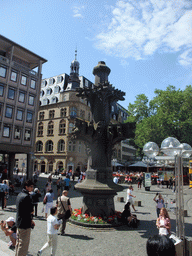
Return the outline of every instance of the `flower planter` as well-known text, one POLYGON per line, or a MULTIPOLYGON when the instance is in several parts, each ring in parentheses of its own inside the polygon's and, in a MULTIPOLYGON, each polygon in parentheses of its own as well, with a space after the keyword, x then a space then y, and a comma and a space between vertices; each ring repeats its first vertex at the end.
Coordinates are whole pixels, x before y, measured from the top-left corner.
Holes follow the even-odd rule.
POLYGON ((123 224, 119 222, 120 223, 116 223, 108 224, 109 223, 105 224, 101 224, 97 223, 99 224, 90 223, 86 222, 88 223, 78 221, 70 218, 69 221, 70 222, 73 224, 85 227, 96 228, 104 228, 102 229, 106 228, 110 228, 122 226, 123 224))

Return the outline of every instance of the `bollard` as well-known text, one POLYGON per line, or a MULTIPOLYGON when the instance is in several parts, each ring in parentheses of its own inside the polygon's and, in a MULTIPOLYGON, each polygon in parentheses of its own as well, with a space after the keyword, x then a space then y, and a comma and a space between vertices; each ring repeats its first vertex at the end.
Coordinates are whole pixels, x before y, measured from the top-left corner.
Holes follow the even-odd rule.
POLYGON ((117 201, 120 202, 124 202, 124 197, 117 197, 117 201))
POLYGON ((141 201, 135 201, 134 204, 136 206, 141 206, 141 201))

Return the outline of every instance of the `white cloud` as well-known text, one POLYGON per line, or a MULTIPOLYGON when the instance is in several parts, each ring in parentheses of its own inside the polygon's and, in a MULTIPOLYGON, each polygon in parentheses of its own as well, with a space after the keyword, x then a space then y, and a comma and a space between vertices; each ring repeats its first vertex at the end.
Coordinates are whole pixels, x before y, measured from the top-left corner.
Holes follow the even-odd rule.
POLYGON ((84 8, 84 6, 78 7, 79 6, 74 6, 73 9, 73 17, 78 18, 83 18, 83 17, 82 13, 81 13, 84 8))
POLYGON ((96 46, 100 49, 104 50, 107 54, 114 55, 123 58, 131 57, 136 59, 140 59, 153 54, 159 49, 174 52, 182 51, 179 61, 180 65, 192 64, 192 59, 188 52, 192 45, 192 3, 188 0, 148 0, 142 1, 128 0, 126 1, 117 1, 116 5, 112 10, 112 17, 110 23, 106 25, 105 31, 99 33, 96 37, 96 46))

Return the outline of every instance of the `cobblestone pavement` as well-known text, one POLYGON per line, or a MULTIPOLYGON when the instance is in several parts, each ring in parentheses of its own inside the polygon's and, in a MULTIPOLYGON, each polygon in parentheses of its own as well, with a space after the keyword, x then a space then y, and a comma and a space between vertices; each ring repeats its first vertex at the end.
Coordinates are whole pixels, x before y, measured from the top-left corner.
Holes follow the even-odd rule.
MULTIPOLYGON (((156 193, 160 191, 167 202, 176 197, 171 190, 164 188, 159 188, 156 186, 151 186, 151 191, 147 191, 143 188, 139 191, 136 184, 133 193, 136 197, 135 200, 141 200, 141 207, 136 207, 137 212, 137 216, 140 221, 140 226, 136 229, 131 229, 124 226, 109 230, 94 230, 73 225, 68 222, 67 224, 65 236, 58 236, 58 242, 57 255, 60 256, 66 255, 77 256, 87 256, 89 255, 98 256, 102 255, 106 256, 110 255, 111 256, 146 256, 146 241, 151 235, 158 234, 155 223, 156 221, 156 205, 153 199, 156 193)), ((37 255, 37 251, 43 246, 46 241, 46 222, 43 218, 39 217, 35 219, 36 226, 32 231, 28 256, 32 256, 37 255)), ((185 208, 188 212, 189 216, 185 218, 185 228, 186 234, 190 239, 192 236, 192 219, 191 215, 192 205, 192 190, 185 186, 184 188, 185 208)), ((9 216, 15 217, 16 213, 15 202, 16 196, 11 196, 9 199, 8 206, 5 211, 0 210, 0 216, 1 220, 5 220, 9 216)), ((72 209, 82 207, 82 198, 81 194, 71 188, 69 195, 71 199, 72 209)), ((116 210, 122 211, 124 206, 124 202, 118 202, 116 197, 123 197, 126 201, 126 193, 128 185, 123 184, 124 190, 121 192, 114 198, 116 210)), ((47 178, 41 177, 37 184, 37 185, 42 191, 47 178)), ((175 231, 175 216, 173 212, 169 211, 171 219, 172 228, 173 234, 175 231)), ((0 233, 0 240, 8 243, 9 240, 1 230, 0 233)), ((42 202, 43 196, 38 208, 38 216, 43 216, 41 210, 43 206, 42 202)), ((43 255, 50 255, 50 251, 48 248, 43 255)), ((54 181, 53 185, 56 196, 56 186, 54 181)), ((0 250, 0 256, 3 256, 7 254, 1 254, 0 250)), ((9 255, 14 255, 10 253, 9 255)))

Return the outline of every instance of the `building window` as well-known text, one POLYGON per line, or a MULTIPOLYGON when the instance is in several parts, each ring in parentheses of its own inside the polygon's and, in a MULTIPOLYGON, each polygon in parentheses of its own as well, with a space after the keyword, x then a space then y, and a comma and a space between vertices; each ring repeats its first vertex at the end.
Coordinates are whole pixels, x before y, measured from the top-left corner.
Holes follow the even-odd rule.
POLYGON ((15 90, 10 88, 8 90, 8 98, 14 100, 15 96, 15 90))
POLYGON ((4 125, 3 130, 3 137, 10 137, 10 127, 6 125, 4 125))
POLYGON ((65 141, 64 140, 60 140, 58 143, 58 152, 64 152, 65 150, 65 141))
POLYGON ((29 97, 28 104, 34 106, 34 98, 35 100, 34 96, 29 95, 29 97))
POLYGON ((70 116, 72 117, 76 117, 77 115, 77 108, 76 107, 72 107, 70 110, 70 116))
POLYGON ((10 118, 12 118, 13 112, 13 108, 11 107, 6 107, 5 117, 10 118))
POLYGON ((43 145, 42 141, 38 141, 36 144, 36 152, 42 152, 43 150, 43 145))
POLYGON ((19 92, 19 97, 18 101, 24 103, 25 99, 25 93, 21 92, 19 92))
POLYGON ((31 78, 31 82, 30 87, 33 89, 37 88, 36 87, 36 81, 32 79, 31 78))
POLYGON ((43 89, 42 91, 41 89, 40 96, 41 97, 43 97, 44 93, 43 89))
POLYGON ((113 118, 115 121, 116 119, 116 115, 114 113, 113 118))
POLYGON ((14 138, 15 139, 21 139, 21 128, 16 127, 15 129, 14 138))
POLYGON ((17 73, 13 71, 11 73, 11 79, 10 77, 11 81, 12 81, 16 82, 17 80, 17 73))
POLYGON ((43 80, 41 84, 42 87, 45 87, 47 85, 47 81, 45 80, 43 80))
POLYGON ((53 85, 55 83, 55 79, 54 78, 50 78, 49 81, 49 85, 53 85))
POLYGON ((17 112, 16 119, 22 121, 23 119, 23 111, 21 110, 17 110, 17 112))
POLYGON ((4 86, 2 85, 0 85, 0 96, 2 97, 4 93, 4 86))
POLYGON ((114 112, 114 106, 111 106, 111 111, 114 112))
POLYGON ((6 73, 7 69, 4 67, 0 66, 0 77, 4 77, 5 78, 6 77, 6 73))
POLYGON ((46 93, 47 95, 51 95, 52 93, 52 89, 50 88, 48 89, 47 89, 46 93))
POLYGON ((57 103, 58 102, 58 98, 54 96, 53 98, 52 96, 52 103, 57 103))
POLYGON ((59 93, 60 91, 60 87, 58 86, 57 85, 54 89, 54 93, 59 93))
POLYGON ((22 85, 26 85, 27 81, 27 77, 23 75, 21 77, 21 83, 22 85))
POLYGON ((71 152, 75 152, 75 146, 76 142, 75 141, 71 142, 73 141, 69 141, 68 144, 68 151, 71 152))
POLYGON ((53 119, 55 114, 55 110, 50 110, 49 113, 49 119, 53 119))
POLYGON ((39 114, 39 118, 40 120, 44 120, 44 112, 40 112, 39 114))
POLYGON ((46 152, 52 152, 53 150, 53 142, 50 140, 46 142, 46 152))
POLYGON ((43 105, 45 105, 49 104, 49 99, 43 99, 43 105))
POLYGON ((27 117, 26 122, 31 123, 32 123, 33 114, 31 112, 27 112, 27 117))
POLYGON ((50 121, 48 124, 48 135, 53 135, 54 125, 53 121, 50 121))
POLYGON ((60 112, 61 117, 66 117, 67 115, 67 108, 62 108, 60 112))
POLYGON ((27 129, 25 129, 24 140, 26 141, 30 141, 31 139, 31 130, 27 129))
POLYGON ((61 120, 59 126, 59 134, 61 135, 65 134, 66 128, 66 124, 64 120, 61 120))
POLYGON ((69 132, 70 134, 75 126, 73 123, 69 123, 69 132))
POLYGON ((3 106, 4 105, 0 104, 0 120, 2 117, 2 112, 3 106))
POLYGON ((41 121, 38 125, 38 136, 43 136, 43 123, 41 121))
POLYGON ((63 76, 59 76, 58 78, 57 76, 57 83, 61 83, 63 80, 63 76))

